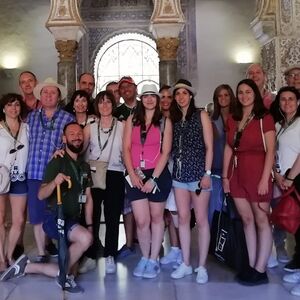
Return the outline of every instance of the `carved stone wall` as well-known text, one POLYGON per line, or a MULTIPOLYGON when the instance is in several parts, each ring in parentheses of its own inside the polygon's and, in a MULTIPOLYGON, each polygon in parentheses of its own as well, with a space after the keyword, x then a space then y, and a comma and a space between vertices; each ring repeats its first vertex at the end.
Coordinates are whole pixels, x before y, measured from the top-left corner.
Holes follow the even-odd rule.
MULTIPOLYGON (((80 40, 77 59, 77 74, 87 71, 93 72, 94 61, 99 50, 105 43, 108 40, 115 35, 123 33, 132 32, 143 34, 151 38, 153 38, 149 30, 150 19, 153 11, 153 4, 151 0, 139 0, 133 1, 127 0, 111 0, 107 1, 99 0, 83 0, 81 7, 81 16, 87 28, 87 34, 80 40)), ((191 78, 197 79, 197 58, 195 38, 195 0, 183 0, 181 2, 183 11, 185 15, 187 23, 183 31, 180 35, 180 42, 177 59, 178 61, 178 77, 191 78)))
POLYGON ((286 84, 283 75, 285 69, 292 65, 299 64, 300 60, 300 0, 256 0, 256 16, 251 25, 255 35, 261 44, 262 50, 261 50, 263 66, 268 75, 268 86, 273 90, 278 90, 282 85, 286 84))

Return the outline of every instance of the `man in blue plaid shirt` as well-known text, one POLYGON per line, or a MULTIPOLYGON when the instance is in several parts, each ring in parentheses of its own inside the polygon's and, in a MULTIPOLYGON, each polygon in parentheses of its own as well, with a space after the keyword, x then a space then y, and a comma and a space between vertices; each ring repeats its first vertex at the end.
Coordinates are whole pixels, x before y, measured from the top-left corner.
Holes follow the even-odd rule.
POLYGON ((46 202, 38 199, 37 194, 43 179, 44 171, 46 166, 50 160, 53 153, 62 147, 62 134, 64 126, 74 120, 74 116, 64 111, 59 108, 59 101, 65 98, 67 94, 66 88, 58 84, 52 79, 48 78, 43 83, 39 83, 34 89, 34 93, 35 97, 40 99, 43 108, 32 111, 28 116, 27 120, 29 127, 29 155, 27 164, 29 221, 33 225, 34 235, 38 250, 37 262, 46 262, 45 249, 45 234, 42 227, 46 202))

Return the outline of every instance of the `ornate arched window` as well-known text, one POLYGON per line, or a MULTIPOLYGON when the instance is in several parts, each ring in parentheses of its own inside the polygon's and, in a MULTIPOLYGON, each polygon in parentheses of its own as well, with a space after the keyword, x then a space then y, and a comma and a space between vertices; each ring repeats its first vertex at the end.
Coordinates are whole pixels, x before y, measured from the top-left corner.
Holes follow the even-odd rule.
POLYGON ((118 81, 123 76, 131 76, 135 81, 138 84, 145 81, 150 81, 155 82, 158 86, 159 82, 159 59, 155 41, 144 35, 136 33, 123 33, 115 36, 108 40, 100 49, 96 57, 94 68, 96 83, 96 93, 104 89, 107 83, 113 81, 118 81))

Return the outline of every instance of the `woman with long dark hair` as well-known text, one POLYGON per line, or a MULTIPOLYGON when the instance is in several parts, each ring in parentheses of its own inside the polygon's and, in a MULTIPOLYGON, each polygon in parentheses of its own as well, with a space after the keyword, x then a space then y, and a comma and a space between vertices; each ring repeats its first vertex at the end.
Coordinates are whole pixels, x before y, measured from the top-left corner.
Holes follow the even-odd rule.
POLYGON ((243 79, 237 86, 236 94, 238 99, 233 115, 229 117, 227 124, 227 142, 225 146, 223 169, 223 184, 224 192, 230 192, 232 196, 243 223, 249 259, 249 267, 244 269, 237 277, 239 282, 246 285, 256 285, 269 282, 265 269, 271 251, 272 243, 272 233, 268 218, 268 213, 270 209, 270 202, 272 195, 272 187, 271 172, 274 160, 275 148, 275 128, 272 116, 268 114, 263 102, 260 92, 255 82, 249 79, 243 79))
POLYGON ((165 206, 165 202, 169 194, 171 187, 171 177, 167 167, 167 164, 172 143, 172 128, 170 120, 163 118, 160 109, 160 96, 155 85, 151 84, 144 84, 140 95, 141 101, 134 114, 127 119, 125 127, 123 145, 124 161, 128 173, 127 177, 126 188, 127 196, 131 203, 137 227, 137 233, 140 247, 142 253, 142 257, 133 272, 133 276, 147 278, 155 278, 160 271, 158 257, 163 238, 164 228, 164 224, 163 215, 165 206))
POLYGON ((198 229, 199 258, 196 281, 200 284, 205 284, 208 280, 208 276, 206 266, 206 261, 209 247, 210 235, 208 220, 208 205, 211 188, 211 170, 213 154, 213 135, 211 122, 207 113, 203 110, 198 110, 195 105, 195 101, 194 97, 196 92, 189 81, 180 78, 173 88, 173 96, 175 100, 172 104, 171 109, 171 118, 174 128, 173 136, 172 155, 174 162, 173 172, 172 176, 179 219, 179 235, 183 258, 183 262, 180 265, 170 276, 174 279, 178 279, 186 276, 192 274, 192 267, 190 264, 190 255, 191 233, 190 225, 191 211, 191 204, 193 205, 198 229))

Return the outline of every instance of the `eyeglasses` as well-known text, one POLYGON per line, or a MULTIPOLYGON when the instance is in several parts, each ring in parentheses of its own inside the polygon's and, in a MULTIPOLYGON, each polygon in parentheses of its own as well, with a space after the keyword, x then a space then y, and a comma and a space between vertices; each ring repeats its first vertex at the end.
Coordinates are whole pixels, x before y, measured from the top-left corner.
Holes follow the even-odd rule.
POLYGON ((198 189, 195 190, 196 195, 199 196, 202 190, 201 186, 200 185, 200 180, 198 183, 198 189))
POLYGON ((9 152, 9 154, 12 154, 18 151, 19 150, 20 150, 25 147, 23 146, 25 145, 21 144, 19 145, 15 148, 11 149, 9 152))
POLYGON ((287 75, 289 76, 287 77, 292 78, 296 78, 296 77, 300 78, 300 73, 292 73, 287 75))

